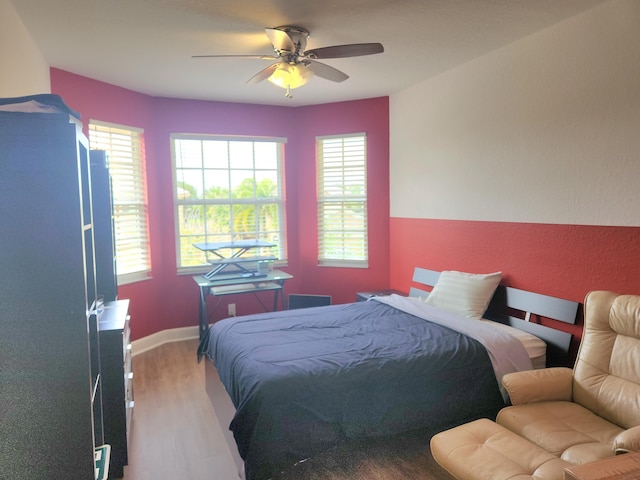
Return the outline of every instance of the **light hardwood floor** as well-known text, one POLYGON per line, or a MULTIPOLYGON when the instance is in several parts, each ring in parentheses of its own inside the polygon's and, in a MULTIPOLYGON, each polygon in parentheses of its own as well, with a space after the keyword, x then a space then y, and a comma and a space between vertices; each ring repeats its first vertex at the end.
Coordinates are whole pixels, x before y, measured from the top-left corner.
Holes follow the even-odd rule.
MULTIPOLYGON (((135 356, 133 360, 135 405, 130 442, 129 465, 125 467, 125 480, 237 480, 236 470, 213 409, 205 390, 204 373, 204 362, 198 364, 196 358, 197 340, 169 343, 135 356)), ((333 450, 295 466, 275 476, 273 480, 445 480, 451 478, 434 463, 428 448, 428 438, 413 435, 391 441, 386 440, 333 450)))
POLYGON ((166 344, 133 357, 135 403, 131 433, 129 455, 129 465, 125 467, 125 480, 230 480, 237 478, 234 465, 205 389, 203 363, 198 364, 196 359, 197 339, 166 344))

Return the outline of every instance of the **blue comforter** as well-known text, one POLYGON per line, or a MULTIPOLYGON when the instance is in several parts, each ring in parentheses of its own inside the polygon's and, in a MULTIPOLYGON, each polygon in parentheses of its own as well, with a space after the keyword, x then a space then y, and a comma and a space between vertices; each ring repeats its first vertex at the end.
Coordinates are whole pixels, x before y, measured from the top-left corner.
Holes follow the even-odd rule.
POLYGON ((237 411, 230 426, 245 464, 247 478, 251 480, 268 478, 274 473, 300 460, 349 440, 388 435, 419 429, 432 433, 479 417, 493 417, 504 404, 487 351, 479 342, 458 332, 378 302, 359 302, 350 304, 259 314, 222 320, 213 325, 201 348, 214 363, 237 411))

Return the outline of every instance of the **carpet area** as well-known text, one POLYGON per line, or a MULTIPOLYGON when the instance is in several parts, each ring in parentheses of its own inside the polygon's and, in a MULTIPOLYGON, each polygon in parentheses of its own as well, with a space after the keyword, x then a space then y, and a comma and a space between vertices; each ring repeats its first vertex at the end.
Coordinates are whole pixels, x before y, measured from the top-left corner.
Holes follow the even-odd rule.
POLYGON ((337 447, 293 466, 273 477, 273 480, 433 480, 449 480, 453 479, 432 458, 429 448, 429 438, 425 433, 415 432, 414 433, 337 447))

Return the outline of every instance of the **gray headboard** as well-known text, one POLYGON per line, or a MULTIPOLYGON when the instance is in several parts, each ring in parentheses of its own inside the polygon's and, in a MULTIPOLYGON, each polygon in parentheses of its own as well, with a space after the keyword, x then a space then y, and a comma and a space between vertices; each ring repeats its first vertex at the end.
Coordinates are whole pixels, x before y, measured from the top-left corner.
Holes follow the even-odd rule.
MULTIPOLYGON (((544 340, 547 344, 547 366, 567 365, 569 349, 572 337, 570 333, 548 327, 532 321, 532 317, 537 316, 548 318, 570 324, 575 324, 579 303, 559 298, 504 286, 499 286, 496 291, 484 317, 528 332, 544 340)), ((414 271, 413 281, 432 287, 438 280, 440 272, 416 267, 414 271)), ((428 297, 429 292, 412 286, 408 295, 428 297)))

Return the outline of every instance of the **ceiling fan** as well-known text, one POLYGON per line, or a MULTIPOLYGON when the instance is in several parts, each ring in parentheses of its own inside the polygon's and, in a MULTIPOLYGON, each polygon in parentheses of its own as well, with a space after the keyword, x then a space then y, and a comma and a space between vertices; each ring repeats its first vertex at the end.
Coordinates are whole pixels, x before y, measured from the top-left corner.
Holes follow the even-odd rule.
POLYGON ((286 96, 292 99, 291 90, 306 84, 313 75, 321 77, 334 82, 341 82, 349 78, 344 72, 316 60, 352 57, 381 53, 385 50, 380 43, 367 43, 340 45, 305 50, 309 33, 306 29, 296 26, 281 26, 273 28, 265 28, 265 32, 273 46, 275 55, 194 55, 193 58, 249 58, 276 61, 259 72, 246 82, 250 84, 258 83, 266 79, 286 90, 286 96))

